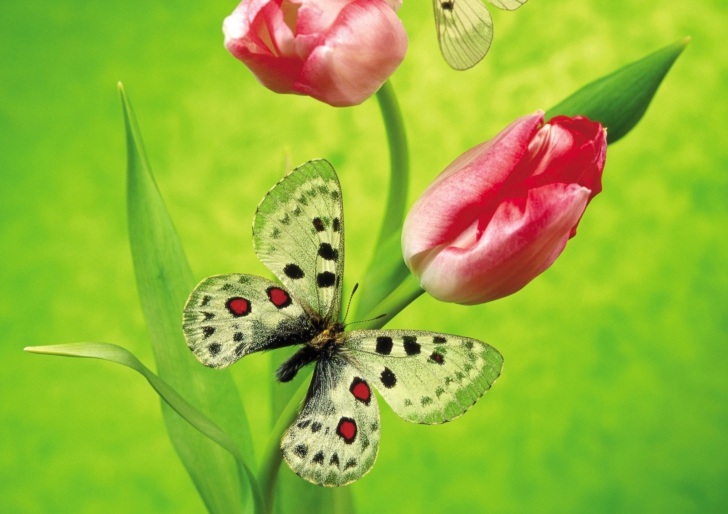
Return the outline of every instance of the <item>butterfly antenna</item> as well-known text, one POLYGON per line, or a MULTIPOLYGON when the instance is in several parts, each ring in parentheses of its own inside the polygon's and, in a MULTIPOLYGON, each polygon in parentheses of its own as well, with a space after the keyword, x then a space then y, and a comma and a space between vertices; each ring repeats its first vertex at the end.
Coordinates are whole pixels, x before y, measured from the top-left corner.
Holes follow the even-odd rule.
POLYGON ((352 324, 361 323, 365 322, 372 321, 383 318, 384 317, 388 315, 385 313, 382 314, 373 318, 352 322, 349 323, 344 325, 345 327, 352 324))
POLYGON ((356 283, 353 288, 352 292, 351 292, 349 300, 344 318, 344 323, 348 315, 349 309, 350 308, 353 297, 358 288, 359 284, 357 283, 356 283))

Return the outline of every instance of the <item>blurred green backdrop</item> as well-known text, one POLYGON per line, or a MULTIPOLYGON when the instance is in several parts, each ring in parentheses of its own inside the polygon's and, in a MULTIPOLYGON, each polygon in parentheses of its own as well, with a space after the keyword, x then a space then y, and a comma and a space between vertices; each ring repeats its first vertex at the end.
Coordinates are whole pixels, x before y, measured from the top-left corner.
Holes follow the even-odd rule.
MULTIPOLYGON (((421 298, 389 326, 454 332, 487 340, 507 359, 501 380, 466 416, 444 426, 426 427, 404 423, 382 402, 382 438, 379 459, 372 472, 351 487, 359 512, 715 512, 728 510, 728 314, 728 210, 727 49, 728 8, 724 1, 533 0, 513 14, 492 9, 496 34, 490 54, 473 71, 450 71, 438 53, 430 2, 407 0, 400 13, 410 37, 409 55, 393 78, 409 131, 413 173, 410 202, 458 154, 493 135, 517 116, 552 106, 580 86, 687 34, 694 38, 663 84, 646 116, 629 136, 609 149, 602 194, 589 207, 578 234, 555 265, 518 295, 469 309, 421 298)), ((294 164, 326 156, 341 174, 347 218, 347 281, 359 280, 367 264, 381 213, 389 162, 376 101, 339 111, 304 97, 278 96, 262 88, 222 47, 221 23, 236 1, 59 0, 0 3, 0 250, 0 509, 4 512, 115 512, 202 513, 205 509, 166 437, 157 396, 136 373, 107 363, 24 354, 23 346, 101 340, 126 346, 152 368, 154 364, 137 296, 126 233, 124 139, 116 82, 122 79, 134 104, 156 178, 198 278, 228 272, 266 273, 251 249, 250 225, 256 204, 282 173, 284 145, 291 149, 294 164)), ((254 355, 232 367, 259 446, 267 439, 270 421, 270 392, 287 386, 271 384, 268 355, 254 355)))

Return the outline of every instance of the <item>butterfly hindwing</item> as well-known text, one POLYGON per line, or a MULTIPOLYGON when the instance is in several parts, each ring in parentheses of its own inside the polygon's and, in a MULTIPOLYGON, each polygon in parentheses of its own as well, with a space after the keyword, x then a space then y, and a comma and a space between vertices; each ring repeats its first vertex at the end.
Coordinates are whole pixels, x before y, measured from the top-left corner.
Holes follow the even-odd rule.
POLYGON ((253 225, 254 247, 259 258, 299 300, 308 305, 324 318, 337 322, 341 300, 341 292, 344 263, 344 226, 341 187, 333 167, 326 160, 313 160, 295 169, 275 185, 258 206, 253 225))
POLYGON ((433 0, 433 6, 440 47, 444 58, 451 67, 458 70, 465 70, 477 64, 487 53, 490 47, 493 36, 493 27, 491 15, 481 0, 433 0))
POLYGON ((435 424, 449 421, 461 415, 487 391, 499 376, 502 368, 503 358, 496 349, 478 340, 440 333, 404 330, 380 330, 356 331, 347 332, 343 344, 342 353, 353 366, 358 369, 366 380, 375 387, 395 412, 405 420, 418 423, 435 424))
POLYGON ((231 274, 208 277, 197 286, 188 299, 183 315, 183 328, 189 348, 202 363, 212 368, 225 368, 243 356, 253 352, 283 347, 308 341, 315 335, 302 306, 282 287, 269 280, 253 275, 231 274))
POLYGON ((370 470, 376 460, 379 444, 379 413, 377 401, 371 387, 359 371, 338 355, 319 359, 317 363, 302 411, 283 437, 281 447, 285 459, 293 471, 303 478, 315 484, 326 486, 342 486, 360 478, 370 470))

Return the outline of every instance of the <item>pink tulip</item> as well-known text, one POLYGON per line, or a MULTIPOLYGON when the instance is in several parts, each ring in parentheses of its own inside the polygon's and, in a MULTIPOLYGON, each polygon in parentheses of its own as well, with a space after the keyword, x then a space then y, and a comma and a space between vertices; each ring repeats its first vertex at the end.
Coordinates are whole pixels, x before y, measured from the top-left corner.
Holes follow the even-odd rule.
POLYGON ((404 59, 407 47, 407 34, 395 11, 402 2, 398 0, 258 0, 243 0, 223 24, 226 48, 249 68, 262 84, 275 92, 307 95, 334 106, 349 106, 361 103, 378 90, 404 59))
POLYGON ((558 116, 543 125, 543 112, 517 119, 491 140, 474 147, 456 159, 431 184, 410 210, 403 227, 402 244, 405 261, 427 292, 439 300, 464 304, 476 304, 494 300, 515 293, 551 265, 564 249, 568 239, 572 237, 589 201, 601 190, 601 176, 606 156, 606 131, 600 124, 579 116, 572 118, 558 116))

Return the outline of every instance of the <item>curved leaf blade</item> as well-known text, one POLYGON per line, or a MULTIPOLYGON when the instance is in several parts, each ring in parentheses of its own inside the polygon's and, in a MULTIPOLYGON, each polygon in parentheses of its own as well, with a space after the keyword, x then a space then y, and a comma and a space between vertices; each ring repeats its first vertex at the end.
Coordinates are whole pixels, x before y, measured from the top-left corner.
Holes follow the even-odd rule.
POLYGON ((608 143, 613 143, 625 136, 638 122, 646 111, 660 84, 691 38, 686 37, 585 86, 551 109, 545 115, 546 120, 558 115, 576 116, 581 114, 607 127, 608 143))
MULTIPOLYGON (((229 371, 210 370, 199 364, 188 351, 181 328, 182 311, 187 297, 196 284, 181 244, 152 175, 132 108, 121 84, 119 84, 127 141, 127 188, 128 228, 137 285, 155 356, 160 377, 233 438, 242 450, 246 462, 254 462, 251 438, 244 410, 229 371)), ((170 439, 210 512, 222 514, 242 511, 245 494, 237 477, 236 465, 231 456, 192 427, 163 402, 162 409, 170 439)))
POLYGON ((85 358, 93 358, 112 362, 132 369, 142 375, 165 402, 180 416, 193 427, 233 455, 237 461, 239 468, 251 483, 257 512, 263 512, 263 500, 256 480, 252 472, 245 463, 245 458, 235 442, 220 428, 211 420, 188 402, 164 381, 150 370, 129 351, 116 345, 105 343, 74 343, 46 346, 27 347, 24 351, 39 354, 85 358))

